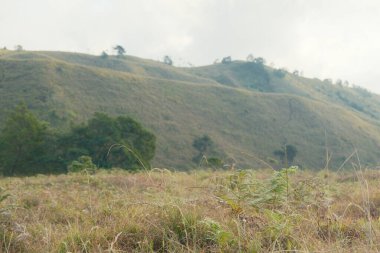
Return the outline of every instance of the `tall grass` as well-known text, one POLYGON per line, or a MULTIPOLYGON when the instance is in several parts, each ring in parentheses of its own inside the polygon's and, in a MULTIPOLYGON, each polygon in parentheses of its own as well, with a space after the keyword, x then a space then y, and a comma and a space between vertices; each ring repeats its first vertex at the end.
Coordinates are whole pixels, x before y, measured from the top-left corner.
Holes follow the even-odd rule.
POLYGON ((1 202, 0 223, 0 243, 2 252, 290 252, 377 252, 380 248, 378 244, 380 228, 380 190, 378 186, 380 175, 378 171, 358 168, 354 172, 318 172, 302 171, 291 168, 280 171, 265 170, 253 171, 214 171, 200 170, 192 172, 175 172, 164 169, 154 169, 149 172, 129 173, 121 170, 97 171, 95 175, 76 173, 67 175, 18 178, 5 178, 0 180, 0 186, 10 195, 1 202))

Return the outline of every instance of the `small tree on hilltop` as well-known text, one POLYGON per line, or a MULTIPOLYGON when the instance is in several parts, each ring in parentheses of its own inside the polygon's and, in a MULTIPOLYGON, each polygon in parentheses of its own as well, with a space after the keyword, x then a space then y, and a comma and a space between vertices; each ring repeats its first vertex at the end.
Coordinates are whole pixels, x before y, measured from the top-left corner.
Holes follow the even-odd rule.
POLYGON ((108 54, 104 51, 103 50, 100 56, 102 59, 107 59, 108 58, 108 54))
POLYGON ((126 52, 124 48, 120 45, 117 45, 113 48, 116 52, 118 57, 122 57, 126 52))
POLYGON ((253 55, 251 54, 249 54, 246 59, 247 62, 254 62, 254 58, 255 59, 253 55))
POLYGON ((165 56, 164 57, 164 63, 171 66, 173 65, 173 60, 167 55, 165 56))
POLYGON ((232 60, 231 56, 226 56, 228 57, 224 57, 221 62, 224 64, 228 64, 232 62, 232 60))
POLYGON ((265 60, 264 58, 260 57, 256 58, 255 57, 254 62, 261 65, 264 65, 266 61, 265 60))

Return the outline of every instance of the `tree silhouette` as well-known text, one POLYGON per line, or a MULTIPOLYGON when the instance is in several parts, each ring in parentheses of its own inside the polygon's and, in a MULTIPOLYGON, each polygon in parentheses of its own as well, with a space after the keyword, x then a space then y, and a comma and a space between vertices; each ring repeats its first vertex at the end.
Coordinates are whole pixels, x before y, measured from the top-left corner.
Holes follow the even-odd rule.
POLYGON ((124 48, 120 45, 117 45, 113 48, 116 52, 118 57, 119 57, 123 56, 126 52, 124 48))
POLYGON ((274 155, 279 157, 283 165, 283 166, 287 167, 292 164, 297 153, 298 152, 295 146, 288 144, 286 144, 280 149, 273 152, 274 155))
POLYGON ((164 63, 171 66, 173 65, 173 62, 171 58, 167 55, 165 56, 164 57, 164 63))
POLYGON ((224 64, 227 64, 232 62, 232 60, 231 56, 226 56, 228 57, 224 57, 221 62, 224 64))

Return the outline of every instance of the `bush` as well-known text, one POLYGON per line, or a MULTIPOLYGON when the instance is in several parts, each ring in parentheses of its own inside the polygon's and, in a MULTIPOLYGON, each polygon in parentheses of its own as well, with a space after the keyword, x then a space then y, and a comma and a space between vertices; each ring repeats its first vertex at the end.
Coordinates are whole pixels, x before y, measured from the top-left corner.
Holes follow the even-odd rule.
POLYGON ((208 165, 213 168, 222 168, 223 166, 223 161, 220 159, 216 157, 211 157, 207 159, 208 165))
POLYGON ((68 171, 71 172, 79 172, 86 171, 93 174, 96 171, 97 167, 92 161, 92 158, 88 156, 82 156, 77 159, 79 160, 72 161, 70 165, 68 167, 68 171))

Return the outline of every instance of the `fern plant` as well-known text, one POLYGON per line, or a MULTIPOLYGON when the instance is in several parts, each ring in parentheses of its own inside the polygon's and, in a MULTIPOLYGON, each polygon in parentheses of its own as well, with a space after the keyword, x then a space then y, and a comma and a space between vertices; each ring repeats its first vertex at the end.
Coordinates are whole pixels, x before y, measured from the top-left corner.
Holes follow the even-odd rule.
POLYGON ((247 204, 257 209, 274 207, 278 206, 282 206, 289 201, 290 193, 291 189, 289 181, 289 175, 295 173, 299 169, 295 166, 286 168, 279 171, 275 171, 272 176, 268 181, 258 181, 254 176, 252 172, 246 171, 241 171, 231 175, 225 184, 225 187, 219 190, 218 195, 225 203, 229 205, 234 212, 239 213, 243 212, 243 206, 247 204))

